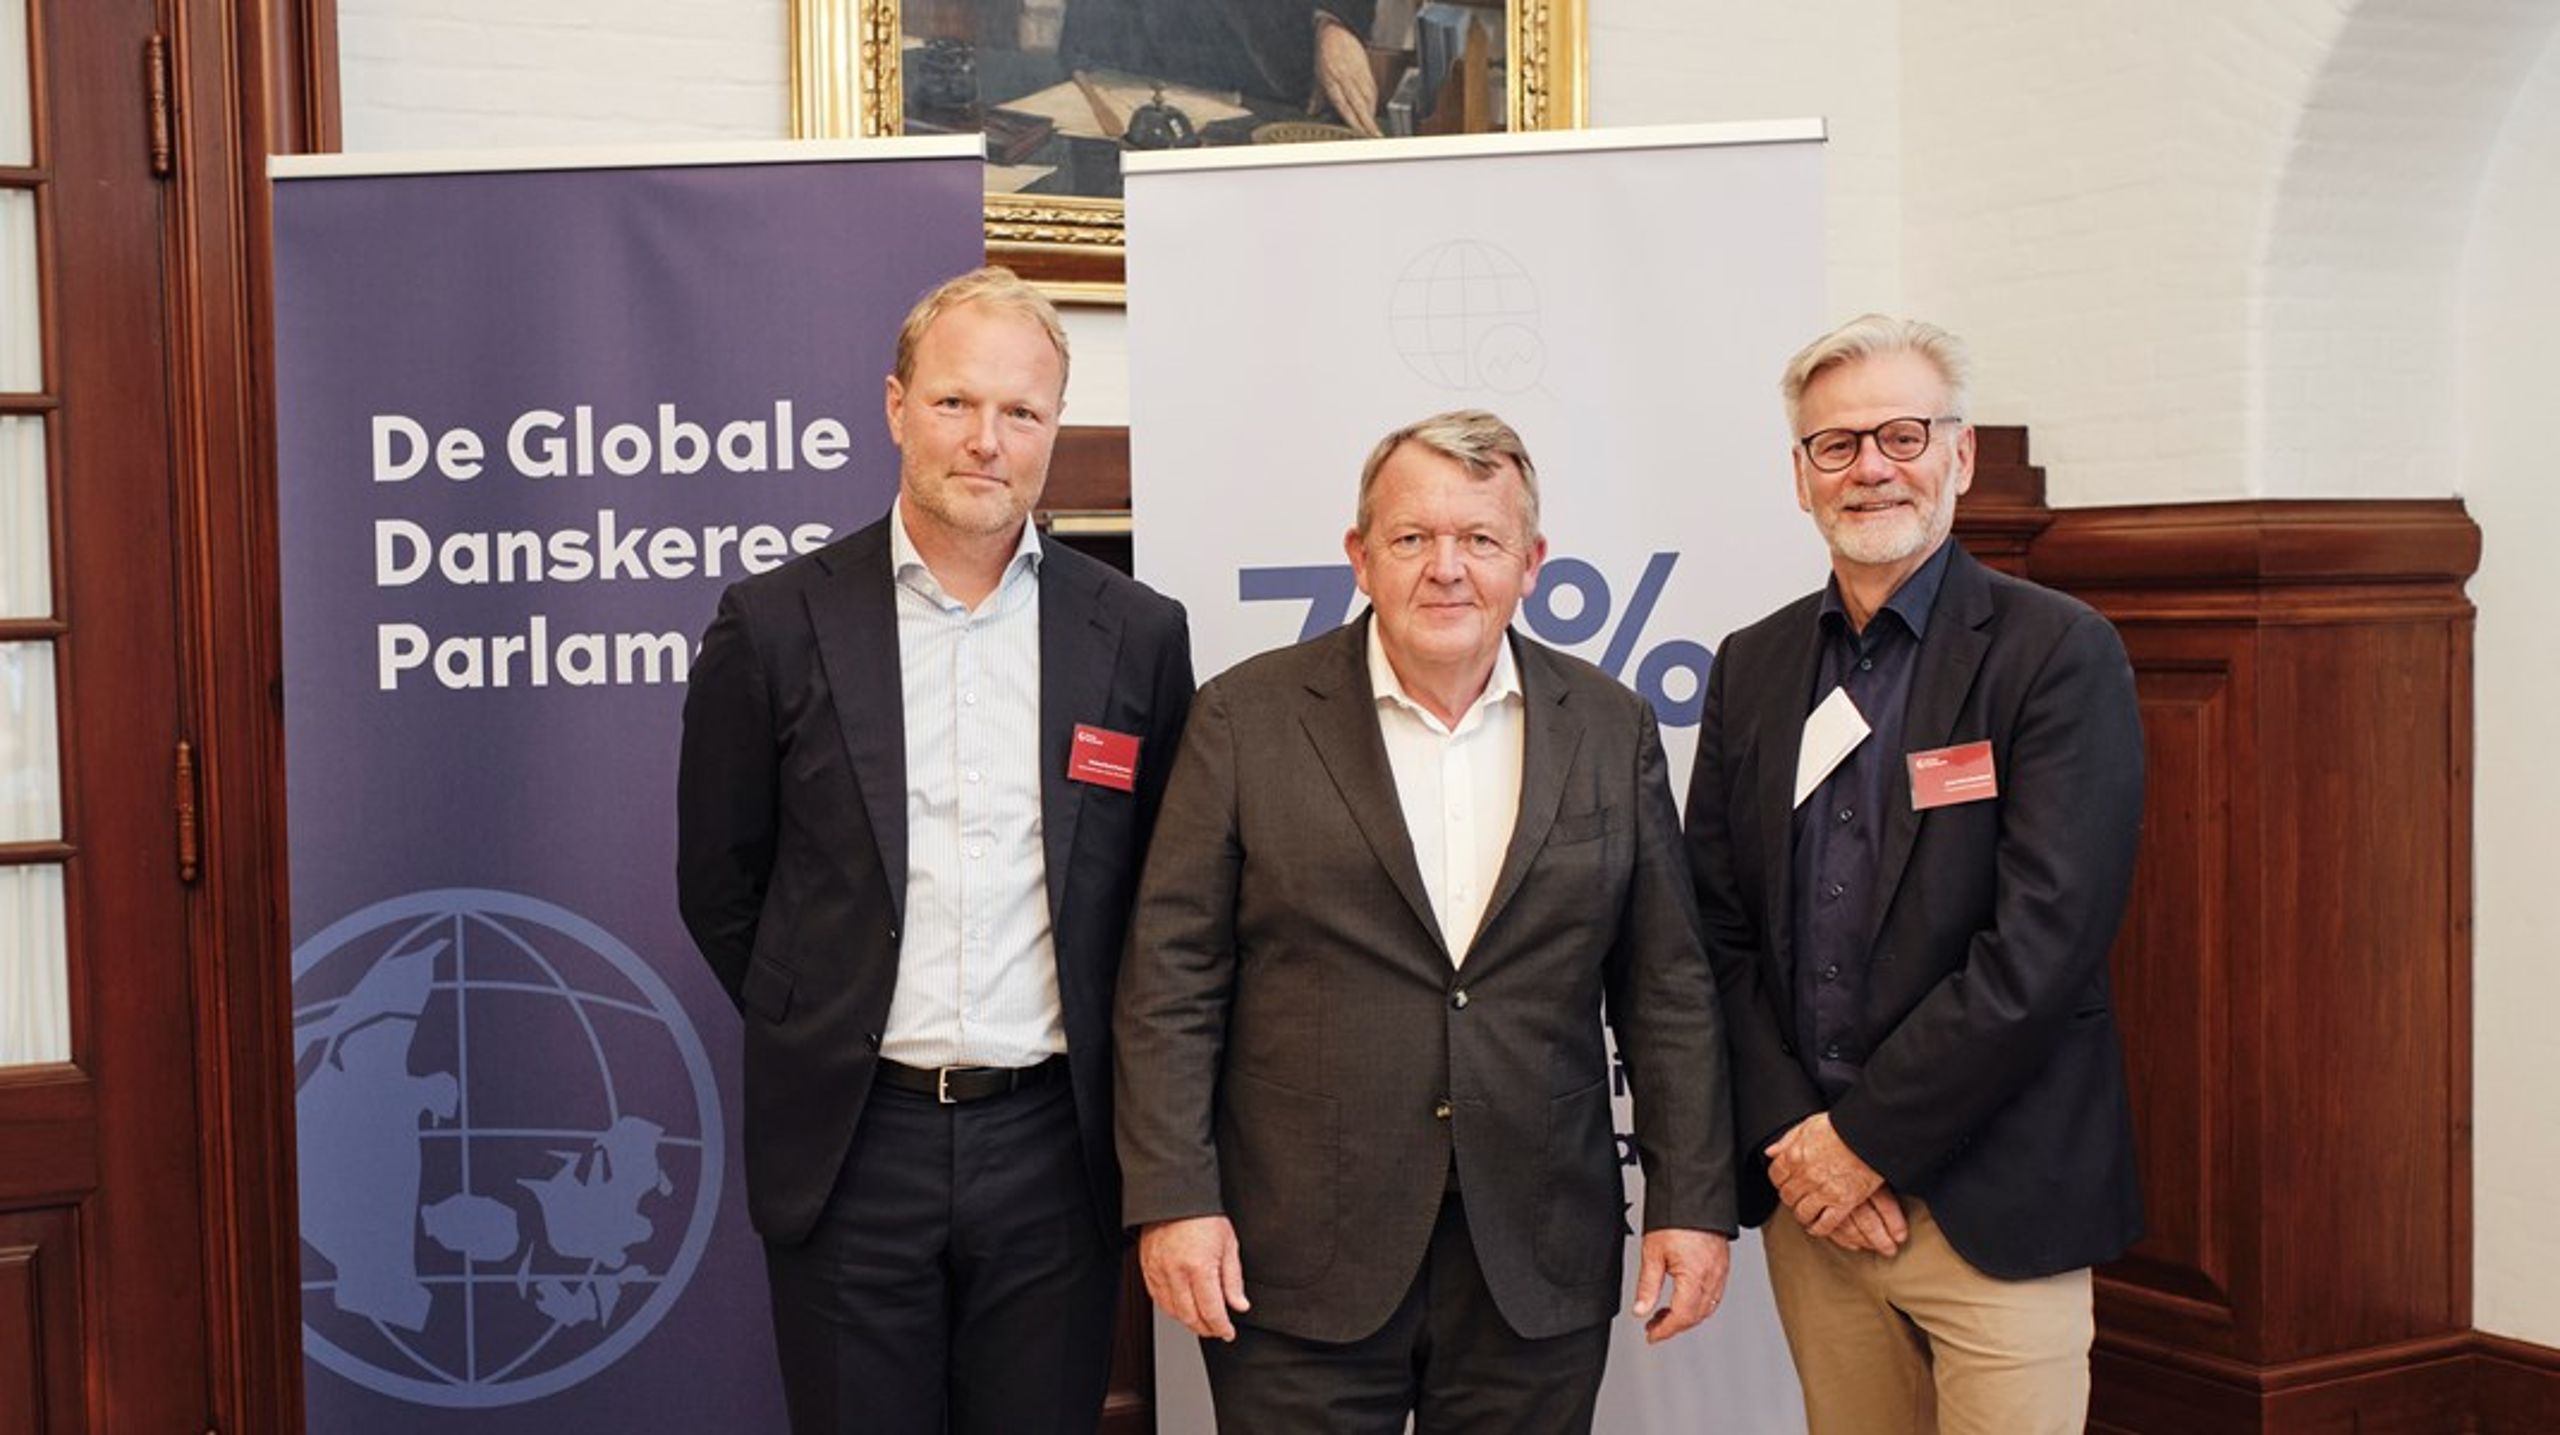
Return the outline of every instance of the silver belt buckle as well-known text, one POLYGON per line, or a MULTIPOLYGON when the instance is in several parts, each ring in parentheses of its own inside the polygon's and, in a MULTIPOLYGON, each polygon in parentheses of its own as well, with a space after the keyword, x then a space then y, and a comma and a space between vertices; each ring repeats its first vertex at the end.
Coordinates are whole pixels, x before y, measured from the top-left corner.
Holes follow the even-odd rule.
POLYGON ((948 1086, 949 1075, 954 1068, 947 1066, 936 1069, 936 1094, 938 1104, 949 1105, 957 1103, 949 1093, 948 1086))

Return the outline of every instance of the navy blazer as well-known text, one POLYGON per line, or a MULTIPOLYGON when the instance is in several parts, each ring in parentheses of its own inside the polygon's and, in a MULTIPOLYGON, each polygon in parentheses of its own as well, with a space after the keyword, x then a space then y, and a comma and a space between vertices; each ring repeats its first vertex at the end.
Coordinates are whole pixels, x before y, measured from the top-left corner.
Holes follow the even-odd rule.
MULTIPOLYGON (((1894 1188, 1925 1200, 1956 1251, 1982 1272, 2009 1279, 2053 1274, 2114 1258, 2140 1236, 2141 1211, 2121 1053, 2106 963, 2127 899, 2140 828, 2144 757, 2132 672, 2113 626, 2078 600, 1985 568, 1955 546, 1917 660, 1904 731, 1909 752, 1988 739, 2000 788, 1995 798, 1915 813, 1902 754, 1893 754, 1878 892, 1866 922, 1872 963, 1858 1041, 1869 1056, 1857 1081, 1830 1109, 1838 1134, 1894 1188)), ((1818 658, 1818 592, 1728 637, 1712 667, 1684 825, 1731 1043, 1746 1222, 1768 1220, 1776 1204, 1762 1148, 1826 1103, 1799 1058, 1791 945, 1793 778, 1818 658)))
MULTIPOLYGON (((867 1095, 895 982, 907 871, 905 721, 886 517, 832 545, 727 589, 689 678, 678 786, 678 905, 698 947, 745 1018, 745 1160, 751 1218, 767 1239, 792 1245, 814 1226, 845 1158, 867 1095)), ((1110 1009, 1132 896, 1195 684, 1181 606, 1067 546, 1047 541, 1039 566, 1040 754, 1046 875, 1073 1092, 1096 1213, 1117 1241, 1119 1197, 1112 1147, 1110 1009), (1135 791, 1126 792, 1067 779, 1072 730, 1081 722, 1141 737, 1135 791)))

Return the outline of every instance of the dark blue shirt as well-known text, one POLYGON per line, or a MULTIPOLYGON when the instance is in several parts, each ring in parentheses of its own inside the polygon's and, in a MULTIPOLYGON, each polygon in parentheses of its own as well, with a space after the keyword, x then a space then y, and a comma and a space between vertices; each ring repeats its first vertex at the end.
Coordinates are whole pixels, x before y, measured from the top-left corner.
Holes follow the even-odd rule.
POLYGON ((1867 1056, 1860 1039, 1870 956, 1866 927, 1875 914, 1885 812, 1892 776, 1904 758, 1903 729, 1919 650, 1947 564, 1945 542, 1859 631, 1852 629, 1835 579, 1826 586, 1818 622, 1821 653, 1805 710, 1809 715, 1837 687, 1844 687, 1871 730, 1794 813, 1792 827, 1793 887, 1792 937, 1799 1059, 1827 1101, 1836 1101, 1852 1086, 1867 1056))

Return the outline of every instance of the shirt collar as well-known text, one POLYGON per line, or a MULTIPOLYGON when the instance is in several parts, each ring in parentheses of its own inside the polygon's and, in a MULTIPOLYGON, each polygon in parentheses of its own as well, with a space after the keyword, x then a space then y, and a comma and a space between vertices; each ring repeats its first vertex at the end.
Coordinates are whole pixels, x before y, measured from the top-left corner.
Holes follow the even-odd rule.
MULTIPOLYGON (((1366 638, 1366 655, 1371 689, 1377 701, 1394 703, 1438 726, 1439 718, 1412 697, 1402 685, 1384 651, 1375 614, 1369 617, 1366 638)), ((1455 724, 1446 729, 1453 736, 1476 720, 1477 714, 1502 701, 1524 701, 1508 631, 1498 650, 1494 668, 1484 691, 1455 724)))
MULTIPOLYGON (((912 584, 921 579, 937 597, 942 591, 909 533, 902 495, 893 501, 890 528, 890 553, 894 578, 901 582, 912 584)), ((1019 571, 1036 575, 1043 560, 1044 552, 1036 524, 1026 519, 1013 555, 1009 560, 999 588, 1011 583, 1019 571)))
MULTIPOLYGON (((1942 540, 1934 553, 1896 589, 1879 611, 1894 613, 1916 640, 1925 638, 1927 625, 1948 564, 1948 554, 1954 545, 1952 537, 1942 540)), ((1825 582, 1820 609, 1823 625, 1846 627, 1847 615, 1836 575, 1825 582)))

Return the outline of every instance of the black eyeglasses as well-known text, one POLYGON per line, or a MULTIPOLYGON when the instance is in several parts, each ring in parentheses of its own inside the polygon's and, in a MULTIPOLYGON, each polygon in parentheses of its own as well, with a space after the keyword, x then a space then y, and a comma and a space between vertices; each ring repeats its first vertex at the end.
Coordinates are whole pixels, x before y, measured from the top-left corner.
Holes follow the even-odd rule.
POLYGON ((1962 425, 1961 416, 1940 416, 1934 419, 1910 416, 1893 418, 1873 428, 1860 430, 1837 428, 1818 431, 1799 440, 1807 459, 1819 471, 1827 473, 1843 471, 1856 462, 1863 441, 1872 436, 1880 453, 1889 460, 1903 463, 1917 458, 1929 448, 1936 425, 1962 425))

